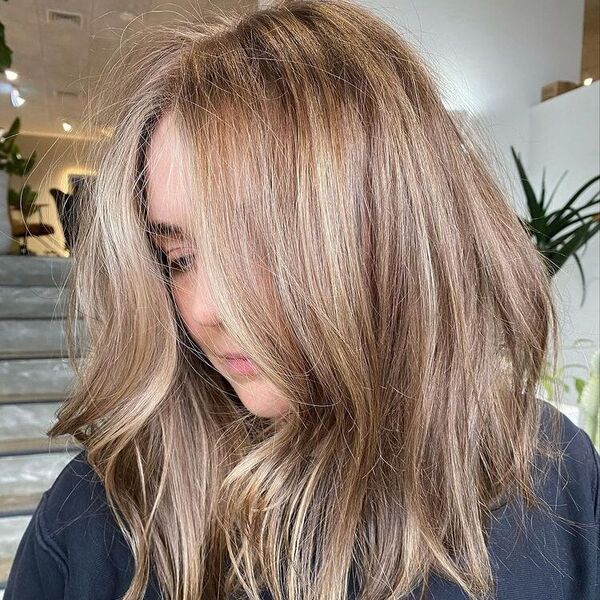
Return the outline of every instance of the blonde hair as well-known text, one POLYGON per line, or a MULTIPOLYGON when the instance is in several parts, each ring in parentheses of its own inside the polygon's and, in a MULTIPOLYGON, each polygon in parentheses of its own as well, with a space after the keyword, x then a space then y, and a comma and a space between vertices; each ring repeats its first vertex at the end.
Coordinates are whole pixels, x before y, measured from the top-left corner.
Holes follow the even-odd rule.
POLYGON ((540 434, 542 405, 535 391, 556 330, 548 274, 467 123, 446 110, 418 53, 391 26, 350 1, 287 0, 259 10, 190 17, 133 34, 103 74, 88 115, 96 129, 113 130, 90 158, 98 173, 81 214, 69 287, 68 340, 76 380, 49 435, 72 433, 85 448, 88 462, 103 480, 109 505, 135 557, 135 572, 125 600, 142 597, 153 569, 166 599, 230 598, 245 593, 255 600, 266 586, 276 600, 345 599, 349 580, 369 600, 400 597, 423 586, 434 573, 456 583, 472 598, 484 597, 495 589, 486 543, 491 513, 519 496, 531 507, 544 505, 536 491, 535 456, 556 456, 556 445, 540 434), (146 181, 148 141, 159 118, 171 113, 186 153, 180 157, 190 179, 188 228, 228 336, 290 400, 291 412, 274 419, 259 419, 243 408, 226 379, 210 365, 178 318, 168 272, 148 235, 146 181), (79 317, 85 321, 85 341, 75 336, 73 324, 79 317))

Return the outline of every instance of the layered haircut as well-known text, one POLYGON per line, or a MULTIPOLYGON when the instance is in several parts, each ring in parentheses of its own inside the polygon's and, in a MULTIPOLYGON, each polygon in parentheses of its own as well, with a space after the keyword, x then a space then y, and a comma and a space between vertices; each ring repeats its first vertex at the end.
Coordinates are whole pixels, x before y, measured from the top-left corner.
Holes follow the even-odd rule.
POLYGON ((128 38, 106 67, 87 108, 87 121, 97 131, 108 132, 87 158, 97 177, 87 190, 73 253, 67 322, 68 350, 76 377, 49 435, 72 434, 85 448, 88 461, 104 483, 109 506, 133 553, 136 567, 125 600, 141 598, 153 570, 167 599, 258 597, 265 587, 276 600, 343 600, 351 587, 359 598, 386 599, 425 589, 432 573, 455 582, 473 599, 493 594, 494 580, 487 545, 490 520, 509 503, 547 511, 536 486, 558 455, 559 420, 543 436, 543 403, 535 393, 546 361, 556 362, 557 326, 546 268, 516 214, 471 121, 445 110, 433 78, 411 44, 381 19, 349 1, 286 0, 261 9, 186 16, 169 24, 143 28, 128 38), (226 334, 290 400, 290 412, 273 419, 257 418, 244 408, 226 379, 211 365, 179 317, 172 293, 177 282, 148 233, 147 150, 156 122, 167 114, 174 115, 174 131, 185 149, 179 160, 189 179, 185 228, 203 269, 226 334), (74 323, 83 318, 86 336, 79 338, 74 323))

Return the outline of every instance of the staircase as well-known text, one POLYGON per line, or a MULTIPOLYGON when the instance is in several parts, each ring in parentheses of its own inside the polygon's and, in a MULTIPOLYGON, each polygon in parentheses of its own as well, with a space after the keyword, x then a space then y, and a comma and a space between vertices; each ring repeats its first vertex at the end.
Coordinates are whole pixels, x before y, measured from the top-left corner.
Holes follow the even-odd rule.
POLYGON ((61 470, 81 449, 68 437, 50 440, 45 433, 55 420, 55 413, 66 394, 73 374, 67 360, 64 327, 66 293, 63 288, 72 258, 1 255, 0 260, 0 596, 1 600, 12 561, 22 535, 43 492, 50 487, 61 470))

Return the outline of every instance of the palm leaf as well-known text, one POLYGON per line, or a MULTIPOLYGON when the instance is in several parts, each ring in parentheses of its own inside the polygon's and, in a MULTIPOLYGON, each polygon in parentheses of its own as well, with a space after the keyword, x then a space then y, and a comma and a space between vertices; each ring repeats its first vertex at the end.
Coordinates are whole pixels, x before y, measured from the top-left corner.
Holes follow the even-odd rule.
POLYGON ((546 192, 546 171, 545 166, 542 172, 541 188, 539 198, 537 197, 530 180, 526 173, 519 155, 511 145, 511 151, 514 158, 525 194, 529 213, 529 220, 519 217, 519 221, 528 233, 535 241, 538 250, 543 258, 550 277, 557 273, 568 259, 573 256, 581 276, 585 300, 585 278, 581 262, 576 253, 600 230, 600 223, 594 224, 594 220, 598 218, 598 211, 584 213, 585 209, 595 207, 600 204, 600 192, 594 192, 591 199, 578 208, 574 206, 575 202, 593 185, 600 180, 600 174, 589 179, 569 198, 565 205, 556 210, 548 211, 560 183, 568 171, 564 171, 548 198, 546 192))

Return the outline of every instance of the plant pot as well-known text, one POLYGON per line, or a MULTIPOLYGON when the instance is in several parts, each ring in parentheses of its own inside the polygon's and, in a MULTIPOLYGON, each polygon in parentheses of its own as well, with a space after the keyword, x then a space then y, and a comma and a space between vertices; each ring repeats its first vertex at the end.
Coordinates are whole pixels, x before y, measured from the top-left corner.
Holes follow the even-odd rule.
POLYGON ((8 204, 9 174, 7 171, 0 170, 0 255, 8 254, 13 244, 12 230, 8 204))

